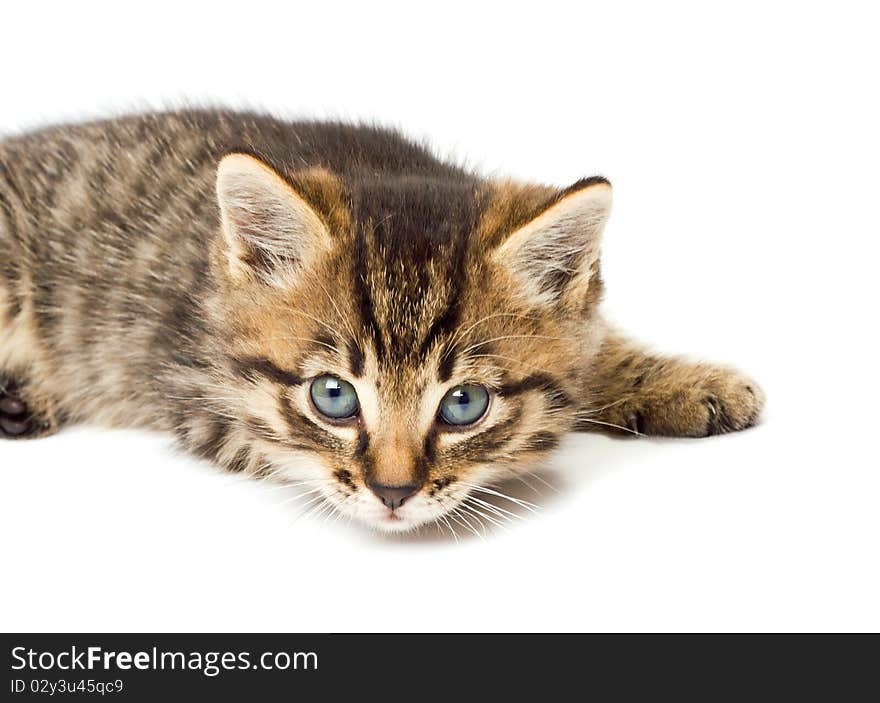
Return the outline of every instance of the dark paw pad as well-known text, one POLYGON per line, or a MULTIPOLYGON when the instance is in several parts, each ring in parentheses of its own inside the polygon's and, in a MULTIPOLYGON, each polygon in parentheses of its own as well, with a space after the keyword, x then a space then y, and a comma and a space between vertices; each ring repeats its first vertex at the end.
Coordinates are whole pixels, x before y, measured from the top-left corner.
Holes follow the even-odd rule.
POLYGON ((39 424, 32 416, 26 403, 12 392, 0 392, 0 435, 14 438, 27 436, 36 432, 39 428, 39 424))

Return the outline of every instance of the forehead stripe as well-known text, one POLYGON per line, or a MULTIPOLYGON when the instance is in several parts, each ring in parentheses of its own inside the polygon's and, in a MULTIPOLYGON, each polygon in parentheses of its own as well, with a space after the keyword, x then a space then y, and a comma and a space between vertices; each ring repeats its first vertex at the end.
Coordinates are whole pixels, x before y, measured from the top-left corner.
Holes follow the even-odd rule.
POLYGON ((356 238, 352 260, 353 264, 353 279, 355 290, 355 295, 357 300, 362 321, 373 337, 374 347, 377 358, 381 361, 385 355, 385 347, 375 315, 374 306, 368 282, 368 253, 364 233, 360 232, 356 238))
POLYGON ((440 335, 451 335, 458 325, 460 314, 458 285, 456 286, 450 293, 450 302, 441 315, 436 318, 420 346, 419 354, 423 358, 425 357, 440 335))
POLYGON ((438 378, 441 383, 444 383, 450 380, 456 364, 457 358, 457 353, 455 349, 450 347, 447 347, 446 351, 442 354, 438 368, 438 378))
POLYGON ((347 348, 350 371, 353 377, 359 378, 363 375, 364 365, 364 355, 358 344, 355 340, 351 340, 348 345, 348 350, 347 348))

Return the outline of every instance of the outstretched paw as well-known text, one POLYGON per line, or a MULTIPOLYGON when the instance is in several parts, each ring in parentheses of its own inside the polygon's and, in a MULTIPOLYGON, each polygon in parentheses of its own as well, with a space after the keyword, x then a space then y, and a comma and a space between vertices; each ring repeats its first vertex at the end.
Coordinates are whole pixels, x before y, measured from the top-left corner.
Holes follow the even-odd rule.
POLYGON ((629 398, 612 410, 611 422, 634 433, 652 435, 703 437, 742 430, 752 426, 756 423, 764 403, 764 396, 759 386, 752 380, 736 371, 715 367, 699 366, 681 369, 629 398))
POLYGON ((31 407, 27 401, 11 386, 6 386, 5 390, 0 390, 0 438, 11 439, 38 438, 55 432, 56 424, 50 415, 31 407))

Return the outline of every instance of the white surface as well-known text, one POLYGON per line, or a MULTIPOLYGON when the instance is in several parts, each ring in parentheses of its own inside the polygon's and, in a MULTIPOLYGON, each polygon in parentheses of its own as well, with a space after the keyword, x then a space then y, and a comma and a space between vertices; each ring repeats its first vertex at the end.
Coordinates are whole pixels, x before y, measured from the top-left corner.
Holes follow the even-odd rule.
POLYGON ((604 3, 481 10, 473 2, 428 13, 411 5, 318 14, 278 3, 229 6, 105 6, 101 11, 65 4, 52 11, 20 4, 3 9, 1 130, 184 97, 269 106, 293 115, 367 117, 394 122, 485 169, 563 184, 598 171, 613 179, 616 200, 604 247, 609 313, 623 325, 663 350, 689 352, 738 365, 762 382, 770 401, 762 426, 739 435, 698 441, 629 441, 574 435, 545 477, 561 491, 533 497, 544 510, 509 532, 477 538, 405 540, 374 536, 354 526, 300 520, 281 492, 231 478, 176 454, 164 438, 76 427, 39 443, 0 443, 0 626, 6 630, 431 630, 880 629, 876 346, 880 168, 876 19, 841 3, 810 10, 805 3, 741 3, 727 13, 705 5, 604 3))

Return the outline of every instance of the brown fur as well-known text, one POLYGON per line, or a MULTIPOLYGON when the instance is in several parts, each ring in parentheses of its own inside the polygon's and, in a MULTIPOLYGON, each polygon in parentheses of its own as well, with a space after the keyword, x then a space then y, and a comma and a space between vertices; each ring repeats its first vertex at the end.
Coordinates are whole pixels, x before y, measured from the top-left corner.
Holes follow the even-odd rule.
POLYGON ((618 334, 611 333, 605 338, 591 370, 594 380, 592 401, 585 406, 585 414, 578 423, 578 429, 588 429, 591 422, 600 422, 613 429, 621 429, 642 434, 691 437, 701 437, 745 429, 755 423, 765 399, 761 390, 752 380, 735 370, 704 363, 695 363, 650 353, 618 334))
POLYGON ((732 370, 651 355, 608 328, 598 308, 603 289, 598 256, 601 232, 610 204, 610 185, 602 178, 586 179, 567 189, 489 181, 442 161, 391 131, 329 123, 285 123, 258 115, 222 112, 181 112, 54 128, 0 142, 0 434, 10 437, 45 436, 66 422, 85 421, 170 430, 191 451, 234 471, 303 483, 321 502, 384 530, 408 529, 424 522, 450 519, 470 525, 493 517, 478 501, 478 487, 534 468, 570 429, 606 429, 625 433, 700 436, 742 429, 755 422, 764 399, 756 384, 732 370), (480 383, 491 392, 486 416, 473 426, 453 427, 440 422, 437 408, 446 391, 462 383, 480 383), (357 391, 361 412, 349 420, 330 420, 317 411, 309 396, 310 381, 327 373, 351 382, 357 391), (369 490, 374 486, 416 486, 416 493, 391 512, 369 490))

